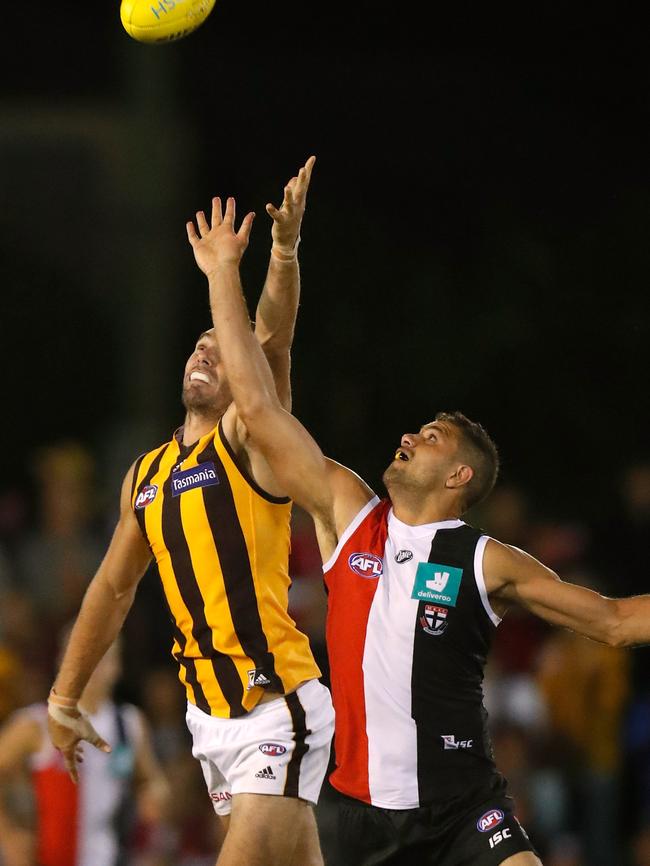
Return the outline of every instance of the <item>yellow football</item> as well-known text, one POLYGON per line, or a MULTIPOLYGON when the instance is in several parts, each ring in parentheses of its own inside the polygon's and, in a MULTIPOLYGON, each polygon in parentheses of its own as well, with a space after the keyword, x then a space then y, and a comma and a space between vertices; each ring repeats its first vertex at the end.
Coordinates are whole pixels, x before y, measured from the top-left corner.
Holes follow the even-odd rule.
POLYGON ((191 33, 205 21, 215 5, 215 0, 121 0, 120 13, 121 21, 127 33, 136 40, 147 43, 163 43, 177 40, 191 33))

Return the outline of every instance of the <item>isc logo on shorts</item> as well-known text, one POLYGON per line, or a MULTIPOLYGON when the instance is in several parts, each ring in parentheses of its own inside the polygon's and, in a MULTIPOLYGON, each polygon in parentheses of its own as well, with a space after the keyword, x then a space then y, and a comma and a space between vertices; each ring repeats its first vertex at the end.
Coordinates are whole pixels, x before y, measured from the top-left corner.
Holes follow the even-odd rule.
POLYGON ((348 562, 349 566, 355 573, 364 578, 377 578, 383 574, 383 563, 381 558, 371 553, 361 553, 357 552, 350 555, 348 562))
POLYGON ((477 829, 483 833, 490 831, 502 823, 505 817, 503 812, 498 809, 493 809, 483 814, 477 822, 477 829))
POLYGON ((136 499, 134 507, 137 509, 142 509, 151 504, 157 495, 158 487, 155 485, 148 485, 141 490, 136 499))

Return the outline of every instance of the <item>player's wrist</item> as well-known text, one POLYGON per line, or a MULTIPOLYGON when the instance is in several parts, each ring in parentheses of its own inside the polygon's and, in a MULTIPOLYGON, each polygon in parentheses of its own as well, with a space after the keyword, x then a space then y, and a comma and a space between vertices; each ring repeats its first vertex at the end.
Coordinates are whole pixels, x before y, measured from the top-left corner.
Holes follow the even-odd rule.
POLYGON ((78 699, 65 696, 58 693, 53 686, 50 691, 48 698, 48 705, 55 706, 64 710, 78 711, 78 699))
POLYGON ((292 244, 274 240, 271 249, 271 255, 277 260, 285 262, 292 262, 297 260, 298 248, 301 239, 299 235, 293 244, 292 244))

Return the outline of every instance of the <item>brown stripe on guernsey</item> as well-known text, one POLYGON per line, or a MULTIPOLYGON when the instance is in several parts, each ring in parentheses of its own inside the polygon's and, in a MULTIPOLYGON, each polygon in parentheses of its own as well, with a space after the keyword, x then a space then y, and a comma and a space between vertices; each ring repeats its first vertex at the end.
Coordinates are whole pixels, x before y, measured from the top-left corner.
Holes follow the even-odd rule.
POLYGON ((179 647, 179 653, 174 653, 174 657, 185 672, 184 682, 190 685, 193 693, 196 706, 207 714, 211 714, 211 709, 201 685, 198 679, 195 660, 184 655, 186 644, 186 637, 176 623, 172 613, 173 629, 173 635, 179 647))
MULTIPOLYGON (((158 451, 154 453, 148 469, 145 469, 144 476, 141 482, 137 484, 132 494, 134 494, 150 484, 153 477, 158 471, 162 458, 168 449, 169 445, 163 445, 158 451)), ((133 509, 143 534, 147 539, 145 519, 145 509, 133 509)), ((143 460, 148 455, 143 455, 138 464, 138 471, 140 470, 143 460)), ((132 506, 135 505, 132 498, 132 506)))
POLYGON ((220 483, 202 488, 205 510, 218 554, 231 616, 237 638, 245 654, 251 659, 256 670, 261 669, 270 681, 269 689, 284 692, 283 684, 275 669, 275 659, 269 649, 259 613, 257 596, 246 542, 237 512, 228 474, 211 439, 209 444, 198 456, 199 463, 213 460, 220 483))
MULTIPOLYGON (((236 717, 246 713, 242 704, 243 688, 239 674, 232 659, 214 648, 211 630, 205 615, 205 602, 200 590, 193 567, 188 543, 183 530, 181 515, 181 496, 174 497, 171 493, 171 471, 163 486, 163 495, 161 529, 164 544, 170 555, 170 564, 180 595, 192 619, 192 634, 203 657, 211 662, 216 681, 230 709, 230 717, 236 717)), ((195 693, 198 706, 207 713, 211 712, 209 705, 207 709, 199 703, 199 697, 195 693)), ((207 702, 203 693, 203 701, 207 702)))
POLYGON ((297 693, 294 692, 284 697, 291 716, 293 725, 295 746, 291 759, 287 767, 287 772, 284 795, 290 797, 298 797, 301 761, 310 747, 306 742, 307 735, 311 734, 311 730, 306 728, 306 717, 304 709, 301 704, 297 693))

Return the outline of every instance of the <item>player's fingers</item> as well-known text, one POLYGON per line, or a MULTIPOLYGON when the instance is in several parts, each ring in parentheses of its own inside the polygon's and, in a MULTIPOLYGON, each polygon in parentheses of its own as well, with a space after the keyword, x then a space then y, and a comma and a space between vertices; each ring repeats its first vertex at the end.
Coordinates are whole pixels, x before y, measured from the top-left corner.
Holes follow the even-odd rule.
POLYGON ((104 752, 109 753, 112 751, 111 747, 95 730, 86 738, 89 743, 94 746, 98 749, 104 752))
POLYGON ((316 159, 316 155, 311 155, 308 159, 304 167, 307 179, 307 182, 310 182, 311 176, 316 159))
POLYGON ((72 780, 76 784, 78 781, 78 774, 76 760, 74 753, 70 754, 68 751, 62 752, 65 766, 72 780))
POLYGON ((244 218, 237 234, 238 237, 247 244, 252 226, 253 221, 255 217, 255 212, 249 212, 244 218))
POLYGON ((186 228, 188 239, 191 245, 194 246, 199 240, 196 230, 192 221, 188 221, 186 224, 186 228))
POLYGON ((212 198, 212 206, 211 223, 212 227, 220 225, 222 221, 222 205, 220 197, 217 196, 212 198))
POLYGON ((267 203, 265 207, 266 211, 271 217, 275 221, 279 221, 281 218, 281 213, 272 203, 267 203))
POLYGON ((208 233, 210 229, 204 212, 201 210, 196 213, 196 221, 199 232, 202 238, 208 233))
POLYGON ((283 204, 289 207, 293 206, 294 202, 294 194, 293 187, 288 183, 284 191, 284 200, 283 204))
POLYGON ((228 197, 226 205, 225 213, 223 219, 223 223, 228 224, 232 226, 234 223, 236 212, 235 200, 234 197, 228 197))

